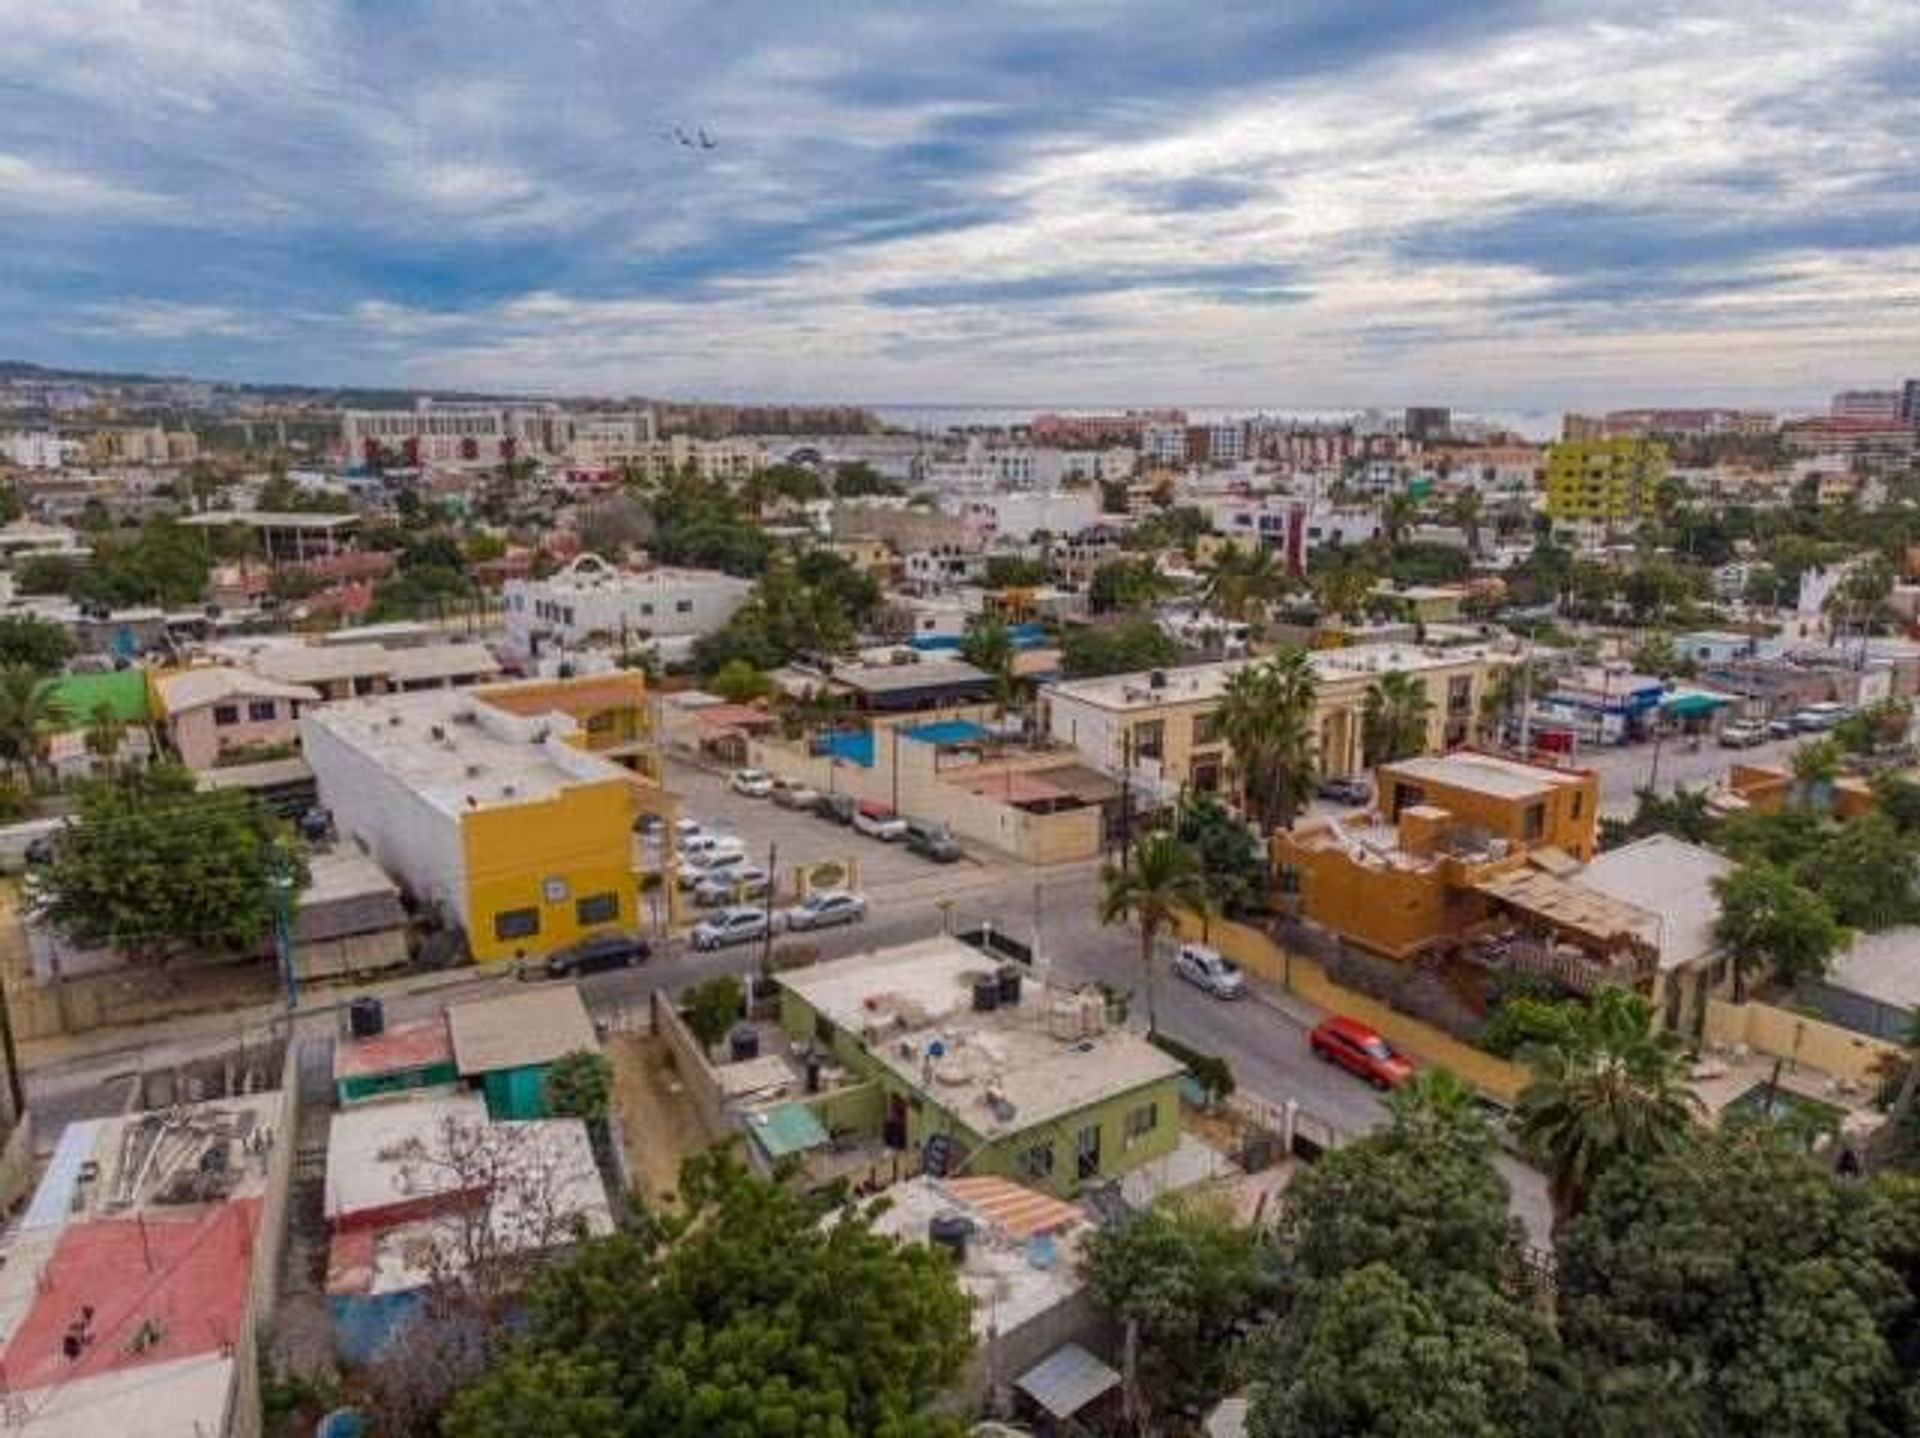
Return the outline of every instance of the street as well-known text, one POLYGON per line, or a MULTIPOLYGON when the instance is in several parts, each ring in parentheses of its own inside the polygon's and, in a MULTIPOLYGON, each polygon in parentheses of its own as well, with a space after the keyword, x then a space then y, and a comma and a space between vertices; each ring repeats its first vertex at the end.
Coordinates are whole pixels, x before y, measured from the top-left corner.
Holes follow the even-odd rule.
POLYGON ((1668 737, 1659 744, 1656 769, 1656 745, 1644 742, 1623 748, 1596 746, 1581 749, 1575 762, 1595 770, 1601 777, 1601 812, 1610 817, 1626 817, 1634 810, 1636 790, 1652 783, 1661 794, 1670 794, 1676 787, 1705 788, 1720 778, 1736 763, 1763 766, 1788 766, 1794 750, 1810 737, 1802 735, 1745 749, 1721 749, 1711 736, 1704 737, 1697 751, 1690 749, 1690 740, 1668 737))

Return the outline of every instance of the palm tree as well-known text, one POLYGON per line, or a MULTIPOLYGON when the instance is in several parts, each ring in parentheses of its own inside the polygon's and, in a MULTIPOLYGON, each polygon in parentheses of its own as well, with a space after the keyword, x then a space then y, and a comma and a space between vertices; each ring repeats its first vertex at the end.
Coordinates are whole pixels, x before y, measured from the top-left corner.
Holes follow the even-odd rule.
POLYGON ((1306 651, 1292 648, 1264 662, 1246 664, 1229 679, 1215 718, 1221 736, 1231 749, 1244 807, 1263 833, 1276 827, 1288 830, 1311 796, 1317 770, 1315 722, 1318 676, 1306 651))
POLYGON ((1522 1056, 1534 1075, 1515 1107, 1521 1141, 1548 1172, 1557 1225, 1577 1214, 1592 1186, 1614 1165, 1672 1151, 1687 1141, 1702 1103, 1684 1081, 1685 1058, 1678 1036, 1653 1029, 1651 1003, 1626 989, 1606 989, 1596 996, 1559 1042, 1526 1049, 1522 1056))
POLYGON ((1139 841, 1129 861, 1103 867, 1100 916, 1103 923, 1137 922, 1140 933, 1140 956, 1147 1007, 1149 1033, 1157 1028, 1152 959, 1155 942, 1160 931, 1175 924, 1182 913, 1208 914, 1212 905, 1206 872, 1196 851, 1170 833, 1156 830, 1139 841))
POLYGON ((1403 491, 1391 494, 1381 506, 1381 534, 1389 547, 1397 547, 1403 540, 1419 513, 1419 504, 1410 494, 1403 491))
POLYGON ((1798 792, 1802 801, 1811 804, 1819 793, 1837 777, 1840 757, 1838 745, 1829 737, 1802 743, 1792 753, 1790 761, 1798 792))
POLYGON ((1313 581, 1316 600, 1323 614, 1334 619, 1350 619, 1358 615, 1375 586, 1375 576, 1355 564, 1322 571, 1313 581))
POLYGON ((1365 763, 1369 768, 1419 754, 1425 750, 1428 732, 1428 719, 1433 707, 1423 682, 1400 671, 1391 671, 1369 685, 1362 702, 1362 744, 1365 763))
POLYGON ((1394 1134, 1423 1147, 1430 1142, 1481 1150, 1490 1146, 1493 1137, 1475 1091, 1449 1069, 1437 1066, 1419 1069, 1412 1078, 1392 1091, 1385 1100, 1394 1134))
POLYGON ((85 746, 92 759, 101 767, 110 770, 120 752, 127 728, 108 702, 103 701, 93 707, 89 716, 85 736, 85 746))
POLYGON ((1449 507, 1449 517, 1454 524, 1464 531, 1467 539, 1469 555, 1477 557, 1480 551, 1481 528, 1483 513, 1483 500, 1477 489, 1467 487, 1454 496, 1449 507))
POLYGON ((0 667, 0 762, 21 772, 30 782, 44 758, 48 733, 66 719, 66 709, 55 696, 51 686, 40 672, 25 664, 0 667))
POLYGON ((992 677, 996 712, 996 718, 1004 718, 1006 711, 1017 703, 1020 696, 1020 684, 1014 668, 1016 651, 1010 631, 1004 622, 994 617, 979 617, 969 624, 960 646, 960 656, 992 677))
POLYGON ((1482 734, 1491 726, 1500 732, 1517 716, 1522 704, 1532 696, 1547 693, 1548 667, 1541 661, 1528 659, 1501 669, 1483 692, 1480 707, 1482 734))
POLYGON ((1263 546, 1246 549, 1230 544, 1222 550, 1208 574, 1202 597, 1207 607, 1228 620, 1249 625, 1256 635, 1262 630, 1273 603, 1283 595, 1289 586, 1288 575, 1276 561, 1272 550, 1263 546))

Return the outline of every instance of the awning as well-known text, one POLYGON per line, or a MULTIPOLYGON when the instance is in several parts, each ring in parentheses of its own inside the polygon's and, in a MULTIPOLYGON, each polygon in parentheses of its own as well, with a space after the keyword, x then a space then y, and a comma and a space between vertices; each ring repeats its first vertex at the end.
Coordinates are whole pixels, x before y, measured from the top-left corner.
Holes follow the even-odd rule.
POLYGON ((1478 892, 1541 920, 1562 933, 1576 935, 1607 947, 1623 942, 1652 950, 1658 943, 1660 920, 1656 914, 1577 883, 1534 868, 1515 870, 1485 878, 1473 885, 1478 892))
POLYGON ((1020 1239, 1073 1227, 1086 1221, 1084 1215, 1076 1206, 1003 1178, 990 1175, 949 1179, 942 1184, 944 1191, 1013 1238, 1020 1239))
POLYGON ((1032 1398, 1056 1420, 1065 1421, 1120 1384, 1122 1375, 1077 1344, 1066 1344, 1016 1380, 1015 1386, 1032 1398))
POLYGON ((749 1132, 769 1158, 778 1159, 824 1146, 830 1141, 830 1136, 816 1115, 806 1104, 797 1101, 782 1104, 763 1113, 753 1115, 749 1122, 749 1132))
POLYGON ((1662 710, 1668 716, 1681 719, 1705 717, 1729 705, 1732 701, 1730 697, 1695 691, 1674 694, 1662 703, 1662 710))

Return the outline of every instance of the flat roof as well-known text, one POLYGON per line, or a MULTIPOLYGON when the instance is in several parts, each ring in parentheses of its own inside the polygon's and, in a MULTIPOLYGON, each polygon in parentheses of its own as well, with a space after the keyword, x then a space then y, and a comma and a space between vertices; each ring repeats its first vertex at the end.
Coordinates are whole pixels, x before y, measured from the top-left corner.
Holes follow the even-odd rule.
POLYGON ((861 1038, 870 1055, 984 1139, 998 1139, 1041 1126, 1089 1105, 1182 1074, 1184 1065, 1129 1031, 1107 1027, 1104 999, 1095 992, 1052 988, 1025 974, 1020 1003, 979 1012, 972 1009, 972 983, 997 969, 995 962, 952 937, 941 936, 780 976, 779 982, 829 1020, 861 1038))
POLYGON ((183 525, 208 528, 218 528, 237 524, 255 528, 300 529, 329 531, 357 524, 361 516, 355 513, 315 513, 292 511, 233 510, 229 511, 210 511, 182 517, 179 521, 183 525))
POLYGON ((155 676, 154 686, 162 707, 168 714, 179 713, 227 700, 259 697, 285 699, 296 702, 315 702, 321 697, 317 691, 302 685, 286 683, 236 667, 215 665, 155 676))
POLYGON ((581 1050, 598 1051, 599 1046, 593 1023, 576 986, 568 982, 529 987, 523 992, 448 1006, 446 1016, 458 1068, 463 1076, 548 1063, 565 1054, 581 1050))
POLYGON ((1715 932, 1720 906, 1713 882, 1733 871, 1733 863, 1713 850, 1664 834, 1656 834, 1599 855, 1573 878, 1576 884, 1658 915, 1659 966, 1668 970, 1712 955, 1719 947, 1715 932))
POLYGON ((115 718, 124 723, 143 723, 149 719, 146 673, 137 667, 105 673, 60 675, 48 681, 48 690, 65 712, 65 723, 70 727, 81 727, 87 724, 100 706, 106 705, 115 718))
POLYGON ((835 669, 832 676, 834 682, 864 693, 893 693, 932 687, 987 684, 991 678, 984 670, 960 660, 923 661, 915 663, 894 665, 851 665, 835 669))
POLYGON ((343 1041, 335 1045, 333 1072, 336 1081, 429 1067, 452 1060, 452 1047, 444 1016, 388 1027, 380 1035, 343 1041))
POLYGON ((1585 775, 1551 769, 1500 756, 1470 751, 1461 751, 1449 754, 1420 756, 1381 765, 1378 772, 1383 782, 1388 776, 1506 798, 1518 799, 1551 792, 1564 786, 1581 782, 1585 775))
POLYGON ((328 1138, 323 1213, 330 1223, 346 1222, 358 1215, 441 1198, 463 1191, 453 1172, 444 1164, 430 1161, 430 1156, 443 1151, 447 1134, 481 1129, 490 1122, 484 1098, 476 1092, 464 1091, 444 1095, 411 1097, 344 1108, 333 1116, 328 1138))
POLYGON ((505 713, 465 691, 438 689, 370 697, 318 706, 303 715, 303 722, 348 745, 394 780, 447 815, 537 801, 584 784, 627 781, 627 772, 609 761, 568 744, 556 731, 554 715, 518 716, 505 713))
MULTIPOLYGON (((1110 709, 1145 709, 1167 704, 1218 700, 1233 674, 1263 660, 1243 658, 1061 682, 1046 687, 1053 694, 1110 709), (1153 674, 1161 675, 1161 684, 1153 683, 1153 674)), ((1461 666, 1473 662, 1517 662, 1517 654, 1501 645, 1487 644, 1444 647, 1386 642, 1307 652, 1314 669, 1323 685, 1353 679, 1371 679, 1389 672, 1418 673, 1461 666)))
POLYGON ((1920 926, 1908 925, 1870 934, 1858 934, 1850 946, 1836 958, 1823 982, 1830 987, 1850 991, 1894 1008, 1920 1011, 1920 926))

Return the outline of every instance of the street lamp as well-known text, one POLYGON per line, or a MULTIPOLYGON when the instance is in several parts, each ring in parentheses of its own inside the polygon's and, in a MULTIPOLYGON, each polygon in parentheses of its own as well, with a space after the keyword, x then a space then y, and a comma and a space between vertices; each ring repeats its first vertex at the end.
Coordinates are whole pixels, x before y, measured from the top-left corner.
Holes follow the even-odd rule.
POLYGON ((298 1008, 298 987, 292 948, 292 900, 297 887, 293 866, 284 855, 277 855, 270 878, 274 909, 274 927, 276 956, 281 970, 286 993, 287 1008, 290 1014, 298 1008))

